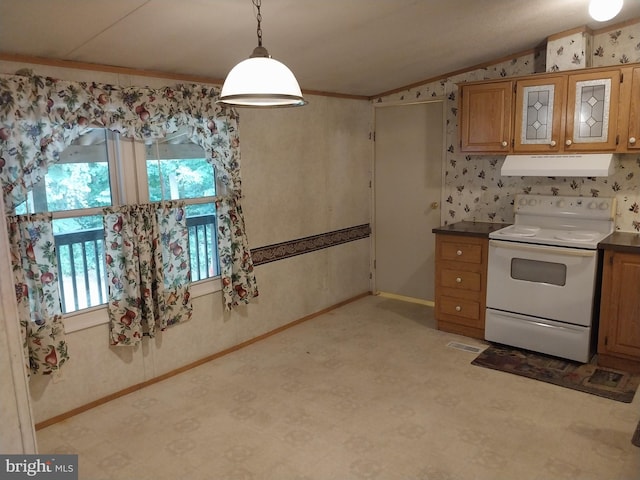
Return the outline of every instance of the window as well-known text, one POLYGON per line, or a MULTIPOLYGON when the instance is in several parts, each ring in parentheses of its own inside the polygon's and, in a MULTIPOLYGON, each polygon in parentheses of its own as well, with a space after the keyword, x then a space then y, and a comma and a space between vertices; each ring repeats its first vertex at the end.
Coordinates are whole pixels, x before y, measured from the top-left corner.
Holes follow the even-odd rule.
POLYGON ((146 146, 146 171, 149 201, 174 200, 184 200, 187 205, 186 209, 187 223, 189 233, 192 282, 220 275, 217 251, 215 198, 216 194, 215 169, 205 158, 205 153, 201 147, 184 140, 185 136, 178 132, 170 137, 146 146))
POLYGON ((108 294, 104 256, 104 234, 102 220, 102 208, 114 204, 151 202, 180 199, 185 201, 190 244, 192 282, 219 276, 215 199, 216 187, 214 167, 207 162, 203 148, 190 142, 182 131, 146 146, 128 139, 119 139, 117 135, 104 129, 92 129, 80 137, 61 154, 60 162, 50 166, 44 179, 31 191, 27 200, 16 209, 16 214, 52 212, 58 263, 60 295, 63 313, 69 313, 106 303, 108 294))

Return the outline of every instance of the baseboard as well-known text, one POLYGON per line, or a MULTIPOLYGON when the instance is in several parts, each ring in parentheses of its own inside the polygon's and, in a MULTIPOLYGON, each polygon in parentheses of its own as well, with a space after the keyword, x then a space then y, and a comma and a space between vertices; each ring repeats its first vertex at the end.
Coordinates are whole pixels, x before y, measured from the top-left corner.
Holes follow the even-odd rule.
POLYGON ((362 298, 369 296, 372 292, 365 292, 358 295, 306 316, 246 341, 234 346, 191 363, 151 379, 131 386, 71 410, 35 424, 35 430, 39 430, 57 423, 131 393, 169 378, 229 354, 307 321, 362 298))
POLYGON ((374 294, 377 296, 413 303, 424 305, 432 307, 435 307, 435 302, 431 301, 408 296, 401 295, 380 291, 379 291, 374 294))

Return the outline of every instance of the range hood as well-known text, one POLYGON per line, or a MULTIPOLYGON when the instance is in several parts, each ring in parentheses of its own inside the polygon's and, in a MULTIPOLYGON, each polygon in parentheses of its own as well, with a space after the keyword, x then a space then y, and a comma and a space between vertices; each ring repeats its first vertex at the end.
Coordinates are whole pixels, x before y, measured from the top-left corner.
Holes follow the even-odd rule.
POLYGON ((501 170, 501 176, 534 176, 557 177, 605 177, 611 175, 614 170, 613 154, 609 153, 602 154, 574 154, 552 155, 507 155, 501 170))

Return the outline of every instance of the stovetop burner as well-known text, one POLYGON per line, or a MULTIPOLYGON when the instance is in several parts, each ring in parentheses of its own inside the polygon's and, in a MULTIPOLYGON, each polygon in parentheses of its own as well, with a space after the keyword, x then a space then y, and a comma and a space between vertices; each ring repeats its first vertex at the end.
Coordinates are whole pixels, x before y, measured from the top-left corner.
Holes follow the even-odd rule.
POLYGON ((514 225, 507 227, 510 235, 526 237, 532 237, 536 235, 540 231, 540 227, 523 225, 514 225))
POLYGON ((579 231, 566 231, 556 234, 555 238, 560 240, 571 241, 576 241, 585 242, 592 241, 600 236, 600 233, 595 231, 579 231))
POLYGON ((598 243, 614 231, 615 205, 615 198, 566 197, 545 195, 517 195, 514 203, 515 219, 514 224, 491 233, 489 238, 525 243, 554 246, 561 246, 586 249, 596 249, 598 243))

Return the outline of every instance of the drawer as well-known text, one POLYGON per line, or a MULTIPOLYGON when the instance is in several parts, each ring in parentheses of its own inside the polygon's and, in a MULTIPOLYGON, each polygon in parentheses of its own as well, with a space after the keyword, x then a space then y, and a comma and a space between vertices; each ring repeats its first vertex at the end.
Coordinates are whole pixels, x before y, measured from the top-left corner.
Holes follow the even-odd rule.
POLYGON ((458 317, 463 317, 468 319, 477 320, 480 318, 480 306, 479 302, 443 296, 436 301, 439 306, 438 309, 442 314, 450 315, 454 315, 458 317))
POLYGON ((481 275, 480 273, 465 271, 445 269, 441 270, 440 285, 444 287, 459 289, 463 290, 480 291, 481 287, 481 275))
POLYGON ((440 254, 440 259, 445 260, 479 264, 482 263, 482 245, 459 242, 444 241, 441 243, 440 254))

